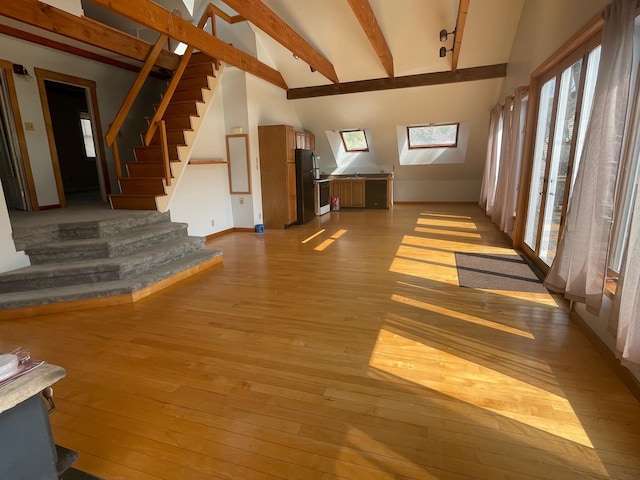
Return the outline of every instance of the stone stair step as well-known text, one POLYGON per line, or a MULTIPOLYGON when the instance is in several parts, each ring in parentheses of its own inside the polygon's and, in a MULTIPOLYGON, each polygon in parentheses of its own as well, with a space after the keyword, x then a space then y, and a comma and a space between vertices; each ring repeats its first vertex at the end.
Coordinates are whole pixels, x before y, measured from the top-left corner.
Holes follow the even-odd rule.
POLYGON ((146 270, 150 270, 204 248, 204 239, 200 237, 185 237, 163 242, 159 244, 147 246, 141 251, 133 252, 128 255, 119 257, 82 260, 64 263, 49 263, 30 266, 0 274, 0 293, 6 293, 27 290, 34 290, 65 286, 114 281, 141 274, 146 270))
POLYGON ((32 246, 63 240, 98 238, 113 235, 130 230, 134 228, 162 222, 166 223, 170 222, 170 216, 168 212, 162 213, 157 211, 146 212, 123 211, 116 216, 95 220, 55 223, 37 226, 17 227, 13 228, 13 239, 18 250, 24 250, 32 246))
POLYGON ((66 240, 28 247, 25 252, 30 258, 32 265, 40 264, 115 257, 129 254, 140 248, 165 241, 187 236, 187 224, 174 222, 162 222, 133 228, 123 233, 107 237, 70 240, 66 240))
POLYGON ((184 272, 200 265, 208 265, 222 261, 222 251, 203 249, 191 253, 173 261, 156 267, 138 275, 119 280, 107 282, 54 287, 37 290, 31 290, 6 293, 0 293, 0 310, 5 310, 45 305, 49 304, 114 296, 133 293, 184 272))

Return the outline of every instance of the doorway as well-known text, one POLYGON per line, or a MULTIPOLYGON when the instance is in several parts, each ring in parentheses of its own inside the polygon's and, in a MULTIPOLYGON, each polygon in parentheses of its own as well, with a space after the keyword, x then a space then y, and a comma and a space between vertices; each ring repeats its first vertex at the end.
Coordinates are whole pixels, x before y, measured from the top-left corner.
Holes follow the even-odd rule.
POLYGON ((45 80, 45 87, 51 120, 51 126, 55 140, 55 145, 65 197, 67 201, 96 201, 101 200, 100 184, 98 176, 96 148, 85 89, 81 87, 49 80, 45 80))
POLYGON ((0 59, 0 178, 7 208, 11 210, 22 210, 27 211, 38 208, 31 173, 26 147, 26 143, 22 129, 18 128, 22 123, 16 98, 12 74, 12 64, 0 59))
POLYGON ((71 76, 36 68, 35 72, 37 77, 56 183, 61 207, 65 207, 69 201, 75 203, 104 202, 110 191, 98 111, 95 82, 71 76))

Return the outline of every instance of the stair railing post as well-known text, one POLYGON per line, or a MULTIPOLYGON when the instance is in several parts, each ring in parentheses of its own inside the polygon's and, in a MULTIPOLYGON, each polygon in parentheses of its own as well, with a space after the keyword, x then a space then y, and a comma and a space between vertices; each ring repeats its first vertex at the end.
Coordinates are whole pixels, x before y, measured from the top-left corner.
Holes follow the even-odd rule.
POLYGON ((111 147, 112 149, 114 160, 114 165, 116 176, 117 179, 123 178, 122 174, 122 170, 117 140, 115 141, 114 141, 111 147))
POLYGON ((166 125, 164 120, 160 120, 159 122, 160 143, 162 154, 164 169, 166 183, 167 187, 171 185, 171 176, 172 178, 169 156, 168 149, 167 136, 166 125))
MULTIPOLYGON (((144 137, 144 144, 148 146, 157 130, 159 120, 162 119, 181 78, 187 67, 194 50, 193 46, 188 46, 179 63, 160 102, 149 125, 148 129, 144 137)), ((210 15, 210 10, 206 8, 198 24, 198 28, 203 29, 210 15)))

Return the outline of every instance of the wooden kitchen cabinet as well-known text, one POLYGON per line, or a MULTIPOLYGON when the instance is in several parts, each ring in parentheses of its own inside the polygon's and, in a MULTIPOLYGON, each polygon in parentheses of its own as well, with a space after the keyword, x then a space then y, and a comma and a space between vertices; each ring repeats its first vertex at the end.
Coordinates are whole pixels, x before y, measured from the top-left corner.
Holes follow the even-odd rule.
POLYGON ((287 215, 287 224, 291 224, 297 221, 297 210, 296 177, 296 166, 294 161, 293 163, 287 162, 287 194, 288 198, 287 215))
POLYGON ((305 147, 306 149, 315 150, 315 138, 314 134, 309 132, 305 132, 305 147))
POLYGON ((297 221, 296 200, 296 180, 295 161, 296 133, 291 126, 282 125, 258 126, 263 212, 263 220, 265 228, 283 228, 297 221))
POLYGON ((365 178, 360 179, 335 179, 331 181, 331 195, 334 196, 340 197, 340 206, 348 208, 351 207, 365 207, 365 178))

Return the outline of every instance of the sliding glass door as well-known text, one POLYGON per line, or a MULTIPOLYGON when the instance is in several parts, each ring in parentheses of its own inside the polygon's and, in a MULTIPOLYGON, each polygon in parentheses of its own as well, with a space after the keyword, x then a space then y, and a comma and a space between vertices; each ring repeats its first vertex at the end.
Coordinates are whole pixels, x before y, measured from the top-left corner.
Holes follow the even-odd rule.
POLYGON ((554 259, 579 161, 592 102, 599 59, 599 46, 558 65, 543 78, 540 83, 538 110, 527 212, 524 234, 524 248, 530 255, 549 268, 554 259))

